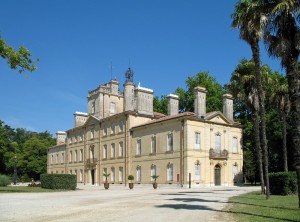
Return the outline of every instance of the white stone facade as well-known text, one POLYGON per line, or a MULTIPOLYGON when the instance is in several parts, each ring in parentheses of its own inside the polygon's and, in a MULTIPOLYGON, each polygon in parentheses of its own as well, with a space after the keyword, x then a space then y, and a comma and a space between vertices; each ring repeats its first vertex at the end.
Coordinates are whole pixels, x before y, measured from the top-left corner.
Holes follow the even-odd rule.
POLYGON ((88 113, 75 112, 74 128, 67 130, 67 138, 61 131, 57 135, 58 142, 57 146, 48 148, 48 158, 47 173, 69 173, 77 175, 77 181, 86 184, 103 184, 105 180, 103 176, 104 172, 110 173, 109 182, 115 184, 128 184, 128 175, 134 175, 134 183, 148 184, 153 182, 152 175, 159 175, 157 182, 161 184, 177 184, 181 186, 200 186, 231 185, 242 182, 243 153, 242 148, 242 130, 241 125, 233 121, 232 96, 225 95, 224 108, 224 115, 218 111, 206 114, 206 89, 202 87, 195 88, 195 112, 178 113, 178 97, 172 94, 168 95, 168 115, 153 112, 153 91, 140 86, 135 87, 133 81, 127 81, 124 85, 124 93, 119 91, 119 83, 116 79, 109 82, 88 93, 88 113))

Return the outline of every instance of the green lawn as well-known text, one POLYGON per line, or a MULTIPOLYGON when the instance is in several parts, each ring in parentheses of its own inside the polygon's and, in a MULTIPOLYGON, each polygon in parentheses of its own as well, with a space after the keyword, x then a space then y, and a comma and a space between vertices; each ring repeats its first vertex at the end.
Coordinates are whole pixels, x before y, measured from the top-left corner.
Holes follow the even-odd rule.
POLYGON ((17 192, 55 192, 66 191, 64 190, 60 190, 46 189, 39 187, 34 187, 18 186, 8 186, 6 187, 0 187, 0 193, 4 193, 17 192))
POLYGON ((298 207, 298 195, 280 196, 271 195, 270 199, 266 201, 265 195, 262 195, 258 192, 254 192, 230 198, 229 200, 230 204, 226 211, 230 213, 233 217, 235 221, 246 221, 257 222, 262 221, 267 222, 282 221, 300 221, 300 210, 298 207))

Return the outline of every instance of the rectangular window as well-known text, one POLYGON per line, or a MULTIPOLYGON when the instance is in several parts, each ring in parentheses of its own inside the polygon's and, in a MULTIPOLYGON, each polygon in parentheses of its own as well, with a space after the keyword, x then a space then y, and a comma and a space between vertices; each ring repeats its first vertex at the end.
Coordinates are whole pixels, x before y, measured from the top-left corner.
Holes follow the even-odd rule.
POLYGON ((61 163, 64 163, 64 153, 61 153, 61 163))
POLYGON ((56 163, 58 163, 58 154, 56 154, 56 163))
POLYGON ((115 125, 116 124, 112 123, 111 128, 111 134, 115 134, 115 125))
POLYGON ((83 162, 83 149, 80 149, 80 161, 83 162))
POLYGON ((51 159, 50 163, 53 164, 54 162, 54 157, 55 156, 51 155, 51 159))
POLYGON ((70 151, 69 154, 69 162, 72 162, 72 151, 70 151))
POLYGON ((151 153, 154 154, 156 153, 156 136, 153 136, 151 139, 151 153))
POLYGON ((141 181, 141 167, 138 167, 136 170, 136 174, 137 182, 140 183, 141 181))
POLYGON ((103 131, 103 136, 107 136, 107 126, 104 126, 103 131))
POLYGON ((200 165, 201 164, 195 164, 195 169, 194 174, 195 172, 194 179, 195 181, 199 182, 201 178, 200 173, 200 168, 201 170, 200 165))
POLYGON ((119 126, 119 132, 123 132, 124 130, 124 125, 123 121, 120 121, 119 126))
POLYGON ((169 164, 167 167, 167 181, 173 181, 173 164, 169 164))
POLYGON ((74 159, 75 162, 77 162, 77 150, 75 150, 74 159))
POLYGON ((111 158, 115 158, 115 145, 113 142, 111 145, 111 158))
POLYGON ((104 145, 103 148, 103 159, 107 159, 107 145, 104 145))
POLYGON ((215 135, 215 152, 216 154, 220 154, 221 152, 221 135, 215 135))
POLYGON ((116 112, 116 104, 112 102, 110 104, 110 113, 112 113, 112 114, 116 112))
POLYGON ((123 157, 124 153, 124 151, 123 142, 119 142, 119 157, 123 157))
POLYGON ((238 153, 238 141, 237 137, 233 137, 232 142, 232 152, 234 153, 238 153))
POLYGON ((92 128, 90 132, 90 138, 93 139, 94 139, 94 129, 92 128))
POLYGON ((119 167, 119 182, 123 182, 123 167, 119 167))
POLYGON ((111 169, 111 182, 115 182, 115 169, 113 166, 111 169))
POLYGON ((167 151, 173 151, 173 134, 169 133, 171 134, 168 134, 167 139, 167 151))
POLYGON ((136 155, 139 156, 141 155, 141 139, 139 139, 137 140, 136 149, 136 155))
POLYGON ((194 145, 195 150, 200 150, 200 133, 199 132, 195 132, 195 147, 194 145))

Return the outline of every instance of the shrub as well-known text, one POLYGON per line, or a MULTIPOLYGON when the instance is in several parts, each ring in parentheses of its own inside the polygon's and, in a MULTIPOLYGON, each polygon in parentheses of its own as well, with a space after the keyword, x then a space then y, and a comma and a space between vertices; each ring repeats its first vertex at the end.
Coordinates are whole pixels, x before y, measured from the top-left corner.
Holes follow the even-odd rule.
POLYGON ((128 178, 128 180, 134 180, 134 176, 133 175, 129 175, 128 178))
POLYGON ((9 177, 5 175, 0 175, 0 187, 5 187, 11 183, 11 181, 9 177))
POLYGON ((296 172, 279 172, 275 173, 271 173, 269 174, 270 192, 275 195, 282 195, 295 194, 297 191, 297 179, 296 172))
POLYGON ((42 174, 40 177, 41 186, 42 188, 51 189, 58 189, 71 190, 75 190, 77 185, 76 175, 64 174, 42 174))

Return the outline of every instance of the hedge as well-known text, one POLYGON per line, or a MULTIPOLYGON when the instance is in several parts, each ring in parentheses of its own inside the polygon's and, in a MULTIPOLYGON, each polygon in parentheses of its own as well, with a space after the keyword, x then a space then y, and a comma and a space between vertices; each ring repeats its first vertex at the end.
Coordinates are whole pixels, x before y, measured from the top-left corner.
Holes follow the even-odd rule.
POLYGON ((71 190, 75 190, 77 185, 76 175, 66 174, 43 174, 40 176, 41 186, 42 188, 51 189, 58 189, 71 190))
POLYGON ((11 183, 11 181, 9 177, 5 175, 0 175, 0 187, 5 187, 11 183))
POLYGON ((295 194, 297 191, 297 177, 296 172, 279 172, 275 173, 271 173, 269 174, 269 178, 270 190, 271 194, 278 195, 282 195, 295 194))

